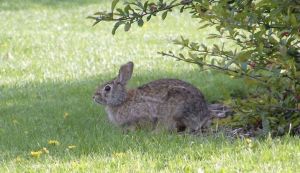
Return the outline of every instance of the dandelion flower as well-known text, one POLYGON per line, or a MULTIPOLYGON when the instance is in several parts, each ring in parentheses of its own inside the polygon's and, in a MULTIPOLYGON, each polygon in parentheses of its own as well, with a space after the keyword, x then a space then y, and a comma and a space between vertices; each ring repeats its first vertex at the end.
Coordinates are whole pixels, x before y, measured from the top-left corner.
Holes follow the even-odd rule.
POLYGON ((252 142, 252 140, 248 138, 247 137, 245 141, 247 142, 245 143, 249 143, 248 144, 252 142))
POLYGON ((67 112, 65 112, 63 117, 64 117, 65 120, 69 115, 69 113, 67 112))
POLYGON ((55 140, 49 140, 48 143, 50 145, 60 145, 59 141, 55 140))
POLYGON ((126 155, 125 154, 124 152, 115 152, 114 154, 113 152, 113 157, 120 158, 126 155))
POLYGON ((49 150, 47 148, 43 147, 43 149, 41 151, 46 154, 50 153, 49 152, 49 150))
POLYGON ((41 151, 31 151, 31 156, 37 158, 41 157, 39 156, 44 152, 41 151))
POLYGON ((67 149, 73 149, 77 147, 75 145, 71 145, 67 147, 69 148, 67 149))

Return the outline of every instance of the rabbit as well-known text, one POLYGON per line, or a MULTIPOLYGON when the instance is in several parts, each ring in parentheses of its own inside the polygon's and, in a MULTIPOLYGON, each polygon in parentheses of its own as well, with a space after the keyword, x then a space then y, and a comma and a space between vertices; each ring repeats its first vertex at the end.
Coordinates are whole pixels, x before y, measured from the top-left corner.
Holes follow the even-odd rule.
POLYGON ((208 107, 205 99, 202 93, 194 86, 186 82, 176 79, 164 79, 156 80, 138 87, 139 88, 128 90, 126 89, 126 85, 131 78, 134 66, 133 62, 128 62, 120 67, 118 76, 112 80, 100 86, 94 94, 93 99, 95 102, 104 106, 109 119, 114 124, 128 130, 134 130, 138 127, 143 128, 143 124, 150 124, 153 129, 157 129, 159 124, 163 128, 172 132, 184 132, 182 131, 195 132, 201 130, 201 128, 209 126, 210 117, 208 107))

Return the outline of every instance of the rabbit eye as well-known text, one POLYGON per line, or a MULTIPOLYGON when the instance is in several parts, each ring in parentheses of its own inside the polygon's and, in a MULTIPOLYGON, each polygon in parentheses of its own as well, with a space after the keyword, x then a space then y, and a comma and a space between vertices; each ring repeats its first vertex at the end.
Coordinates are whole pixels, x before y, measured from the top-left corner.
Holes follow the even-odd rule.
POLYGON ((108 85, 107 84, 104 88, 105 91, 110 91, 111 89, 112 88, 108 85))

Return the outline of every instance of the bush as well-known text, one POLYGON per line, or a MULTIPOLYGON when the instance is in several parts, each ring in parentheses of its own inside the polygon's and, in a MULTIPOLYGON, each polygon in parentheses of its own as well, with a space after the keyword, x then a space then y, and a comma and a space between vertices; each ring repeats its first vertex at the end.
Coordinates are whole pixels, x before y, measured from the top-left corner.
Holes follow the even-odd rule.
POLYGON ((186 11, 190 13, 192 18, 199 23, 200 18, 200 28, 215 27, 217 33, 208 35, 207 39, 226 39, 231 43, 236 45, 234 49, 225 45, 219 45, 215 44, 211 46, 202 43, 191 41, 182 37, 173 42, 185 48, 178 55, 170 51, 164 52, 159 52, 161 55, 171 57, 185 62, 197 64, 201 68, 209 68, 218 70, 235 78, 242 78, 252 88, 247 98, 234 98, 231 103, 236 113, 229 125, 246 127, 258 130, 264 134, 271 133, 277 135, 296 131, 300 126, 300 106, 299 102, 300 98, 300 43, 299 39, 300 35, 300 2, 296 0, 228 0, 223 1, 215 0, 178 0, 168 1, 160 0, 157 2, 146 1, 142 2, 138 0, 127 2, 120 8, 116 8, 117 4, 120 0, 112 0, 111 12, 98 12, 88 18, 95 20, 94 25, 102 21, 115 22, 112 32, 113 35, 119 27, 123 25, 125 31, 129 31, 132 24, 136 22, 138 26, 142 27, 145 21, 149 21, 154 16, 160 15, 162 19, 166 18, 167 14, 178 8, 181 12, 186 11))

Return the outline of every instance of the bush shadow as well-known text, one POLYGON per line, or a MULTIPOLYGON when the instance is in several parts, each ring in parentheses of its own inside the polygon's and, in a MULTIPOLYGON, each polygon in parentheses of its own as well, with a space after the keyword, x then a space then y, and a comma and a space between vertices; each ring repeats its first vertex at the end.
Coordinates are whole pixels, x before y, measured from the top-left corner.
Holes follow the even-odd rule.
MULTIPOLYGON (((190 148, 190 138, 203 143, 204 139, 196 139, 190 136, 180 136, 176 134, 154 134, 151 132, 135 132, 127 134, 123 134, 121 130, 109 123, 103 107, 96 104, 92 101, 92 96, 97 86, 102 83, 111 79, 111 77, 105 77, 106 73, 99 76, 94 76, 80 80, 57 82, 50 81, 46 83, 33 83, 20 87, 2 87, 1 101, 0 134, 0 150, 3 154, 1 160, 11 160, 18 156, 30 158, 30 152, 39 150, 45 147, 49 149, 51 155, 55 157, 62 158, 66 157, 64 153, 68 152, 68 157, 71 158, 85 156, 93 154, 98 154, 110 156, 112 153, 125 152, 129 150, 139 152, 147 152, 151 150, 151 154, 166 152, 165 150, 175 151, 179 148, 190 148), (48 144, 48 140, 55 140, 59 141, 61 145, 55 146, 48 144), (77 147, 73 149, 68 148, 73 145, 77 147), (176 142, 176 145, 169 145, 169 143, 176 142)), ((188 76, 195 76, 199 75, 200 71, 191 71, 187 73, 177 76, 171 73, 159 72, 148 74, 136 73, 129 85, 130 88, 138 86, 149 81, 163 77, 168 78, 176 78, 188 81, 201 89, 206 96, 206 91, 210 91, 212 86, 217 85, 214 83, 208 84, 209 74, 202 75, 199 80, 193 80, 188 76)), ((221 92, 211 91, 218 96, 212 99, 222 99, 221 92)), ((211 96, 207 96, 208 100, 212 101, 211 96)), ((227 90, 231 90, 232 86, 228 86, 227 90)))

